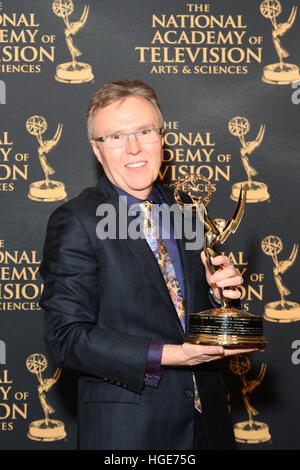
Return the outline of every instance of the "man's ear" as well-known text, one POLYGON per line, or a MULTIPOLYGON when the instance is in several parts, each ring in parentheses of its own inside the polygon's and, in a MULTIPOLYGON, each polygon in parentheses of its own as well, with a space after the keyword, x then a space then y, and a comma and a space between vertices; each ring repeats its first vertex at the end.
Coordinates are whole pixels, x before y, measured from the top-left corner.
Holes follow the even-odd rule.
POLYGON ((94 153, 98 161, 102 164, 102 157, 98 144, 95 140, 90 140, 90 143, 92 147, 94 153))

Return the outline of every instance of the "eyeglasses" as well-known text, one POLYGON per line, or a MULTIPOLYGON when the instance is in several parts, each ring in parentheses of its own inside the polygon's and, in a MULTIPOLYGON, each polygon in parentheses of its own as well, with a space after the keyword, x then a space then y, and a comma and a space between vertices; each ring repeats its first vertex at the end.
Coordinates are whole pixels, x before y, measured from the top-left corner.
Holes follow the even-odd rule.
POLYGON ((126 146, 126 143, 130 135, 134 135, 137 141, 142 144, 154 143, 158 141, 161 134, 163 128, 149 128, 134 132, 126 133, 115 133, 97 138, 93 140, 103 142, 110 148, 121 148, 126 146))

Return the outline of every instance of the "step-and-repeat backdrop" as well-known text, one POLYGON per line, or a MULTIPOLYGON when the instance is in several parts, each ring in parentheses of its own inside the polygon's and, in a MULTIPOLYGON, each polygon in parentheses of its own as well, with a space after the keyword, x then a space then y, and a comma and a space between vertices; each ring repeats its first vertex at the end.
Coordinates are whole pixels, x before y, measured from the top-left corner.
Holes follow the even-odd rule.
POLYGON ((228 406, 232 416, 238 449, 299 449, 300 315, 298 233, 298 193, 300 129, 300 12, 297 8, 297 0, 218 0, 196 3, 179 0, 5 0, 0 2, 0 199, 1 210, 0 241, 0 449, 76 449, 76 373, 58 369, 49 356, 43 340, 43 312, 38 304, 43 284, 38 272, 48 218, 56 207, 75 196, 86 187, 96 184, 99 174, 98 164, 87 139, 85 115, 91 95, 106 82, 127 78, 144 80, 156 90, 164 113, 165 125, 163 164, 159 177, 163 184, 171 184, 184 174, 200 174, 210 179, 213 190, 213 200, 209 207, 210 216, 227 219, 232 216, 241 182, 247 182, 249 187, 244 218, 237 232, 222 247, 243 276, 242 303, 245 310, 264 317, 265 336, 271 344, 264 352, 240 356, 223 362, 222 367, 227 389, 228 406))

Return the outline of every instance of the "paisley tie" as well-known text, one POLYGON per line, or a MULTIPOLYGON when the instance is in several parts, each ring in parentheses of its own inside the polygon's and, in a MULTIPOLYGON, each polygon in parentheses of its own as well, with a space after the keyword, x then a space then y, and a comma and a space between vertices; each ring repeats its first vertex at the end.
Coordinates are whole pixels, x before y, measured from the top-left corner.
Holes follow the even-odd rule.
MULTIPOLYGON (((183 329, 185 329, 185 312, 184 301, 171 258, 164 244, 159 235, 159 233, 152 216, 152 204, 148 201, 138 204, 141 211, 143 232, 146 240, 152 251, 157 261, 169 292, 183 329)), ((202 410, 201 405, 194 374, 193 373, 194 393, 194 399, 195 407, 200 413, 202 410)))

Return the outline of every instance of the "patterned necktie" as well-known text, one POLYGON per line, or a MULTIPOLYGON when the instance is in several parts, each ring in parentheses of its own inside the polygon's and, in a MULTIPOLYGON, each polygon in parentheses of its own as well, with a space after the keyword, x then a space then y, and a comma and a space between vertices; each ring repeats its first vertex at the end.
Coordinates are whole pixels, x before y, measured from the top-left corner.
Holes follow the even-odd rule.
MULTIPOLYGON (((163 241, 161 239, 157 228, 154 223, 152 215, 152 203, 146 201, 138 205, 140 206, 142 217, 142 225, 144 236, 154 255, 157 261, 169 292, 184 331, 185 329, 185 312, 184 301, 172 261, 163 241)), ((193 375, 195 408, 200 412, 202 411, 201 405, 194 374, 193 375)))

